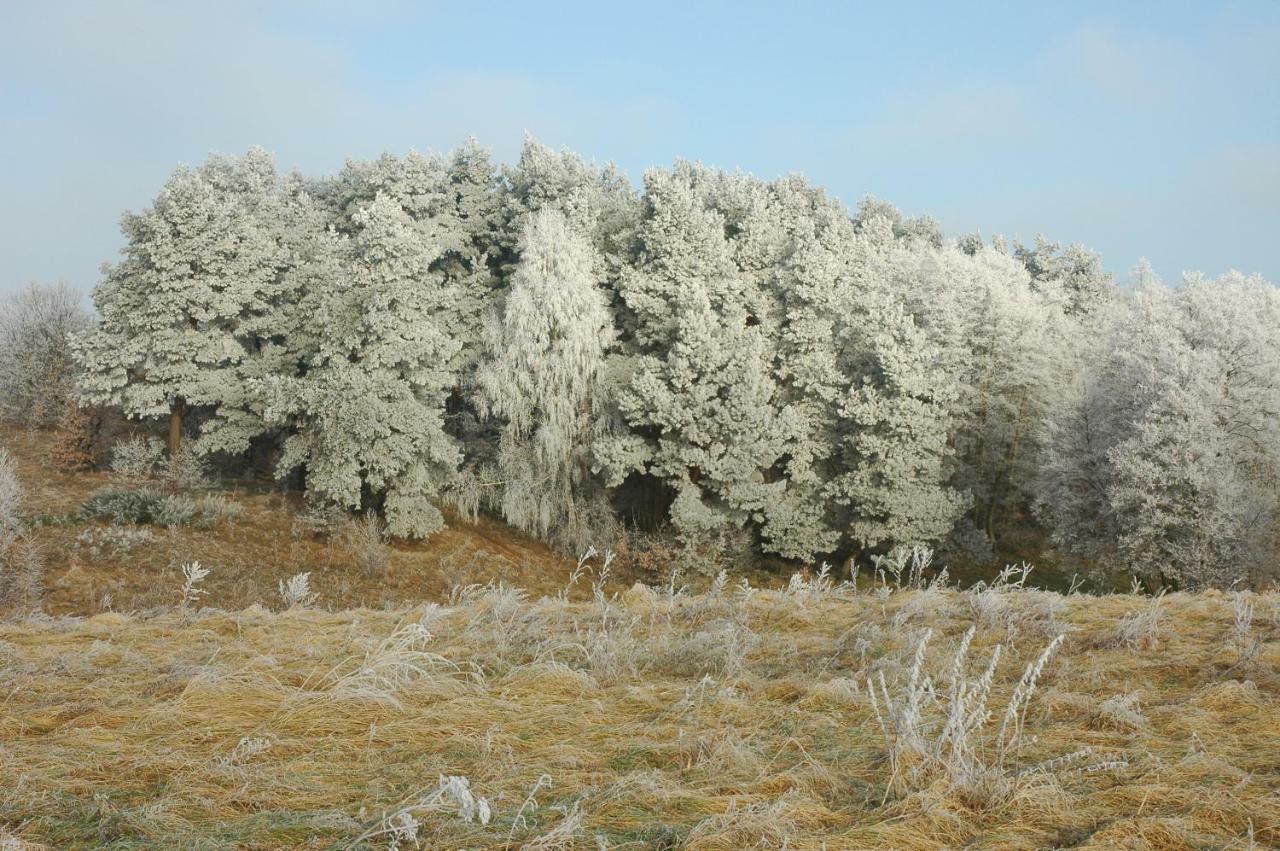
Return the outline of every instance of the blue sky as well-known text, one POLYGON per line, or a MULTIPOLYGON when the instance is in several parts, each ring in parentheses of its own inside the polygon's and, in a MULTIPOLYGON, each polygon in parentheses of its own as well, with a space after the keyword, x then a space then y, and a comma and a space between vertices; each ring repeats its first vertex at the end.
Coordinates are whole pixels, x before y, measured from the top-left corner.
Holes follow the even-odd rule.
POLYGON ((282 166, 321 174, 384 151, 446 150, 473 134, 502 161, 514 158, 526 130, 548 144, 616 163, 633 177, 681 156, 766 177, 801 172, 851 206, 867 192, 888 199, 910 214, 932 213, 951 235, 979 229, 1029 241, 1036 233, 1096 248, 1121 276, 1143 255, 1170 281, 1189 268, 1216 274, 1233 267, 1280 281, 1280 3, 804 3, 345 3, 0 2, 0 291, 33 279, 64 279, 87 290, 120 247, 119 215, 147 204, 174 165, 259 144, 274 152, 282 166))

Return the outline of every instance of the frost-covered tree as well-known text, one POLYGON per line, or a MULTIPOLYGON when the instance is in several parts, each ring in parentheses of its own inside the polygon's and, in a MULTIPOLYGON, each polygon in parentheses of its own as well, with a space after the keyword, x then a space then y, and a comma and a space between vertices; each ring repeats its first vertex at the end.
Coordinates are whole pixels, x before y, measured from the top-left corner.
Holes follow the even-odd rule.
POLYGON ((277 293, 281 271, 289 265, 289 253, 275 237, 266 217, 255 213, 261 198, 275 191, 276 173, 271 156, 256 148, 240 159, 213 158, 200 169, 181 167, 173 173, 152 205, 140 213, 126 213, 121 222, 126 242, 121 261, 107 268, 92 296, 101 319, 98 328, 75 339, 82 398, 93 404, 118 406, 130 417, 169 416, 170 452, 177 453, 184 431, 184 419, 189 408, 202 407, 216 412, 228 397, 238 395, 242 379, 236 372, 261 331, 253 319, 267 313, 277 293))
POLYGON ((619 406, 635 434, 600 446, 611 485, 618 485, 631 472, 647 472, 668 485, 675 492, 669 515, 677 529, 689 539, 712 535, 762 519, 773 496, 784 488, 775 472, 792 430, 791 414, 775 410, 776 385, 770 370, 769 344, 746 308, 743 285, 726 244, 723 217, 702 205, 685 168, 672 172, 652 171, 646 175, 647 216, 640 233, 642 247, 638 267, 625 273, 621 290, 632 319, 632 344, 635 354, 630 378, 619 394, 619 406))
POLYGON ((955 388, 937 365, 938 352, 900 303, 879 293, 869 297, 865 314, 865 338, 850 345, 858 354, 857 379, 840 401, 842 470, 828 486, 828 497, 842 509, 851 540, 862 549, 886 543, 931 542, 945 538, 968 505, 967 497, 949 486, 951 449, 947 445, 950 426, 948 407, 955 400, 955 388))
POLYGON ((492 311, 500 288, 501 236, 505 231, 507 214, 502 180, 487 152, 472 139, 448 156, 413 153, 403 156, 385 154, 373 162, 350 161, 335 179, 316 188, 316 193, 329 206, 332 223, 339 233, 350 235, 361 229, 357 217, 380 195, 395 201, 407 216, 418 239, 433 246, 431 268, 455 293, 448 322, 461 342, 451 366, 461 372, 475 362, 480 352, 480 330, 485 317, 492 311))
POLYGON ((504 238, 511 264, 518 260, 517 244, 529 214, 547 208, 559 210, 574 228, 588 239, 594 254, 597 279, 615 293, 622 268, 631 260, 631 245, 643 208, 632 184, 611 164, 599 169, 571 151, 557 152, 527 136, 518 163, 506 171, 508 232, 504 238))
POLYGON ((1038 234, 1033 247, 1015 245, 1014 254, 1027 267, 1036 288, 1062 299, 1067 313, 1076 315, 1092 313, 1116 297, 1116 289, 1112 276, 1103 270, 1100 257, 1094 252, 1078 243, 1064 247, 1038 234))
POLYGON ((578 551, 590 542, 593 521, 608 513, 602 486, 591 470, 593 442, 608 433, 611 422, 605 377, 605 357, 615 338, 610 310, 597 280, 598 264, 587 238, 573 230, 559 210, 548 206, 527 217, 520 244, 520 258, 500 313, 485 330, 486 351, 477 374, 476 383, 482 412, 501 421, 489 498, 508 522, 529 533, 554 539, 578 551))
POLYGON ((894 238, 909 242, 917 242, 937 248, 942 246, 943 242, 940 226, 931 216, 904 217, 899 209, 887 201, 868 195, 861 199, 853 219, 855 228, 858 233, 866 233, 868 227, 881 228, 885 223, 894 238))
POLYGON ((1136 276, 1142 281, 1129 306, 1111 328, 1100 364, 1085 375, 1087 383, 1055 427, 1043 465, 1044 490, 1038 507, 1061 547, 1089 558, 1115 558, 1125 566, 1169 583, 1222 584, 1259 568, 1273 557, 1276 539, 1277 442, 1275 420, 1280 407, 1280 339, 1275 330, 1280 302, 1274 287, 1233 274, 1214 282, 1192 277, 1180 292, 1167 290, 1143 267, 1136 276))
POLYGON ((896 270, 894 290, 903 294, 914 316, 940 353, 939 364, 957 387, 956 399, 949 407, 953 425, 951 441, 956 451, 956 472, 953 483, 973 496, 970 531, 980 531, 988 547, 996 544, 1002 519, 1014 511, 1028 507, 1034 495, 1035 466, 1047 408, 1061 385, 1070 378, 1076 362, 1076 341, 1060 303, 1035 290, 1023 265, 1002 252, 979 246, 914 249, 893 264, 896 270))
POLYGON ((382 507, 391 535, 423 537, 443 527, 443 517, 433 501, 454 475, 460 460, 458 445, 444 430, 445 403, 453 384, 460 341, 448 324, 456 303, 456 291, 433 268, 441 248, 425 240, 408 213, 394 199, 381 195, 352 217, 357 232, 342 238, 340 274, 302 304, 311 321, 326 332, 301 377, 276 379, 270 386, 274 417, 292 427, 280 465, 281 472, 304 466, 308 491, 350 509, 382 507))
POLYGON ((91 322, 78 293, 61 283, 50 285, 32 283, 25 288, 0 299, 0 417, 31 426, 47 426, 58 422, 74 392, 75 368, 71 353, 71 336, 88 328, 91 322))
POLYGON ((789 446, 776 471, 785 487, 775 493, 764 515, 760 531, 763 549, 790 557, 807 559, 836 550, 846 530, 838 527, 824 489, 836 471, 839 428, 838 402, 850 381, 841 369, 841 341, 850 339, 847 297, 856 284, 853 225, 844 209, 799 177, 789 177, 758 188, 748 186, 739 190, 731 243, 739 270, 747 279, 762 332, 767 335, 774 376, 779 388, 773 407, 790 415, 792 430, 789 446))

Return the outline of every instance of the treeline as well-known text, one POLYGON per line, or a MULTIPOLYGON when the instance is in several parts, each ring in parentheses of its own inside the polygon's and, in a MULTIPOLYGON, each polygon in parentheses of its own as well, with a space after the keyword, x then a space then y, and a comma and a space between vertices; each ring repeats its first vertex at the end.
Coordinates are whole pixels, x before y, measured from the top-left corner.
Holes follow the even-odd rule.
POLYGON ((873 554, 897 544, 930 542, 952 553, 989 559, 1008 536, 1031 527, 1067 558, 1133 570, 1172 584, 1224 583, 1264 572, 1280 552, 1280 291, 1255 276, 1189 277, 1170 289, 1142 265, 1121 289, 1084 247, 943 238, 936 223, 867 199, 853 212, 797 176, 768 181, 685 162, 646 173, 642 192, 616 172, 529 141, 515 166, 501 169, 474 143, 445 156, 384 156, 321 179, 280 172, 262 150, 176 169, 150 207, 122 218, 127 245, 94 291, 99 324, 73 338, 81 401, 141 418, 169 417, 172 451, 271 459, 277 475, 296 477, 312 500, 381 514, 395 536, 427 536, 443 526, 442 505, 489 512, 569 550, 612 538, 623 526, 666 534, 689 549, 745 548, 793 559, 873 554))

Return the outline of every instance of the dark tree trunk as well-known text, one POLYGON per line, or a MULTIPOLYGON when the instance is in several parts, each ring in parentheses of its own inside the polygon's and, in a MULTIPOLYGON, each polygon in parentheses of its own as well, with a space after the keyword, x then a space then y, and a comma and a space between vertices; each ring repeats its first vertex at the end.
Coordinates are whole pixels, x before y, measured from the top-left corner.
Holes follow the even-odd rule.
POLYGON ((186 404, 184 399, 177 397, 171 405, 169 424, 168 447, 171 458, 176 458, 181 448, 182 434, 186 409, 186 404))

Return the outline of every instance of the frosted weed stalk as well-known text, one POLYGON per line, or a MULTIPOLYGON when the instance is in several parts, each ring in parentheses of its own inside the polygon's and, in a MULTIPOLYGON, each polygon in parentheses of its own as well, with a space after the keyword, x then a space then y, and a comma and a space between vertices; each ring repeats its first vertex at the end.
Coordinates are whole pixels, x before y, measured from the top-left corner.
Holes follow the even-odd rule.
POLYGON ((1133 650, 1145 650, 1158 648, 1161 607, 1166 589, 1161 589, 1141 611, 1127 613, 1117 626, 1116 642, 1133 650))
MULTIPOLYGON (((961 639, 951 664, 945 698, 925 671, 926 652, 933 630, 926 630, 918 641, 904 689, 891 691, 882 671, 866 683, 872 709, 886 739, 891 775, 885 794, 901 794, 924 788, 932 776, 943 775, 949 788, 981 806, 1005 800, 1016 791, 1019 779, 1046 772, 1060 772, 1071 768, 1090 756, 1087 749, 1022 769, 1014 768, 1022 745, 1026 714, 1045 668, 1066 637, 1059 634, 1027 667, 1006 704, 997 733, 983 741, 993 717, 989 699, 1004 646, 996 645, 983 672, 973 680, 966 676, 969 649, 977 628, 971 627, 961 639)), ((1097 765, 1078 770, 1099 770, 1097 765)))
POLYGON ((378 824, 363 833, 352 842, 353 846, 373 839, 384 839, 392 851, 398 851, 404 843, 411 843, 414 848, 418 847, 419 833, 424 826, 423 817, 435 813, 452 814, 466 823, 488 824, 493 816, 490 804, 486 797, 476 796, 471 789, 469 780, 466 776, 441 775, 435 790, 424 790, 411 796, 392 813, 383 817, 378 824))
POLYGON ((882 585, 888 585, 886 575, 893 577, 896 588, 908 588, 921 589, 926 586, 925 573, 932 563, 934 552, 930 547, 921 545, 896 546, 883 556, 873 556, 872 560, 882 585))
POLYGON ((180 608, 186 610, 199 598, 206 595, 208 592, 198 586, 211 572, 211 568, 203 567, 197 560, 181 566, 184 583, 180 591, 181 597, 180 608))
POLYGON ((443 667, 456 672, 457 666, 441 655, 427 651, 425 647, 434 637, 421 623, 412 622, 400 626, 374 649, 369 651, 355 669, 341 676, 331 671, 332 695, 373 700, 399 707, 399 693, 415 681, 443 667))

